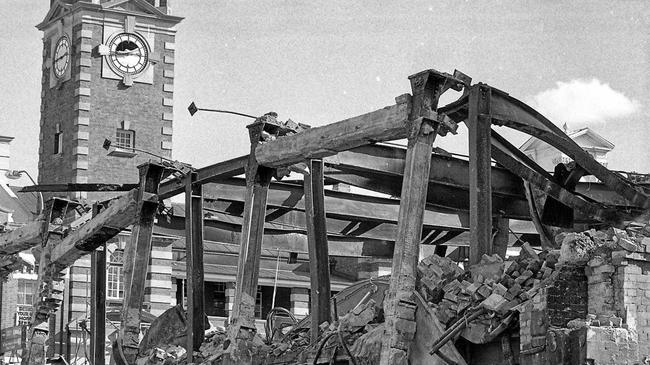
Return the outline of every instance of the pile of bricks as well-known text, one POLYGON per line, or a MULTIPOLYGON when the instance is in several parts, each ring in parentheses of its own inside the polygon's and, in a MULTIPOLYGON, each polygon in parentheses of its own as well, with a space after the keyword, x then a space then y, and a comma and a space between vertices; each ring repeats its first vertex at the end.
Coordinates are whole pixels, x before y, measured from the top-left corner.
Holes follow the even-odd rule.
POLYGON ((505 261, 497 255, 488 256, 484 255, 480 263, 465 271, 448 259, 433 255, 423 260, 418 267, 422 276, 420 292, 436 311, 436 315, 443 325, 448 326, 458 321, 471 311, 481 308, 487 309, 493 321, 503 318, 516 307, 532 298, 540 288, 555 278, 554 274, 559 252, 555 251, 538 254, 527 243, 522 249, 521 256, 505 261))

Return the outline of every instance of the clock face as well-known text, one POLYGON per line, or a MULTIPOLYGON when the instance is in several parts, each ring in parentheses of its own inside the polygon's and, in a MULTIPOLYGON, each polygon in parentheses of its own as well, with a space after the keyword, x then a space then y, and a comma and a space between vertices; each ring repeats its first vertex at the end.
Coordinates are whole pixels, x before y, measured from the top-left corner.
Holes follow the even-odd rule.
POLYGON ((148 64, 149 54, 148 46, 145 40, 140 36, 134 33, 119 33, 112 38, 109 44, 109 51, 108 60, 111 67, 117 73, 125 75, 136 75, 142 72, 148 64))
POLYGON ((54 57, 52 63, 53 70, 54 74, 57 78, 62 78, 70 62, 70 44, 69 40, 66 36, 62 36, 57 42, 54 52, 54 57))

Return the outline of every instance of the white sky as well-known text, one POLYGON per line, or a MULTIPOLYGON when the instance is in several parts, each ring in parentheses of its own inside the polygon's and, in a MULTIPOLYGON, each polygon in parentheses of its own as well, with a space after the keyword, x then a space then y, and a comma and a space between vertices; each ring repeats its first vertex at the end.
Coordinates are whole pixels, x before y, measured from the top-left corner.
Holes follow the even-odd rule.
MULTIPOLYGON (((175 14, 185 17, 177 33, 174 124, 174 158, 200 167, 248 153, 246 118, 202 112, 191 118, 185 109, 192 100, 202 107, 229 109, 255 115, 275 110, 283 120, 287 118, 317 126, 368 112, 393 103, 396 96, 410 91, 407 76, 427 68, 450 72, 458 70, 545 110, 560 125, 567 121, 571 130, 588 124, 616 145, 609 164, 611 168, 650 172, 646 141, 650 136, 650 51, 649 36, 650 2, 642 0, 612 1, 460 1, 358 2, 246 1, 170 0, 175 14), (576 118, 575 105, 597 112, 576 118)), ((41 34, 34 26, 45 16, 50 0, 2 0, 3 21, 0 25, 0 59, 3 65, 0 80, 0 134, 14 136, 12 168, 30 170, 36 176, 40 98, 41 34)), ((438 138, 437 145, 455 152, 464 152, 466 135, 454 137, 438 138)), ((510 135, 516 145, 522 143, 525 137, 510 135)))

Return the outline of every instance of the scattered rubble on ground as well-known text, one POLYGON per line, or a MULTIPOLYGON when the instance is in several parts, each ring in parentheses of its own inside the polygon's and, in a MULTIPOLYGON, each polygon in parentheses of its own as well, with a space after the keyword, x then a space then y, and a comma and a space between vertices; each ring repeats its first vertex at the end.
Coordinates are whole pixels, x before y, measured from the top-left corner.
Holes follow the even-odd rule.
MULTIPOLYGON (((419 275, 418 293, 425 301, 453 343, 460 337, 473 344, 487 344, 501 336, 508 343, 512 335, 518 338, 520 349, 517 356, 534 356, 547 352, 546 359, 557 357, 557 363, 570 363, 573 349, 568 345, 576 331, 584 330, 589 341, 612 341, 605 346, 618 346, 631 358, 640 353, 636 332, 630 330, 623 315, 615 307, 614 293, 610 287, 617 268, 650 252, 650 240, 644 226, 634 226, 630 229, 591 230, 579 233, 562 233, 555 238, 560 249, 538 252, 526 243, 521 248, 520 255, 505 260, 497 255, 484 255, 479 264, 465 269, 448 258, 432 255, 423 259, 418 265, 419 275), (591 291, 599 290, 598 298, 592 298, 582 313, 568 307, 560 309, 560 326, 556 325, 557 319, 539 319, 539 312, 548 317, 554 316, 552 301, 558 299, 552 291, 563 290, 561 275, 571 275, 575 272, 586 275, 585 281, 591 291)), ((335 356, 339 358, 353 358, 356 364, 378 364, 384 332, 383 304, 365 297, 354 309, 342 315, 334 323, 322 323, 318 343, 310 343, 310 335, 306 328, 297 326, 274 338, 275 342, 266 345, 257 334, 252 349, 261 364, 315 363, 315 358, 324 361, 335 356)), ((217 364, 230 345, 224 330, 209 333, 199 351, 194 354, 196 364, 217 364)), ((161 364, 167 365, 184 364, 186 356, 181 346, 173 345, 164 349, 156 348, 142 354, 140 365, 161 364)), ((607 358, 606 351, 587 350, 587 356, 607 358)), ((575 293, 560 293, 560 300, 575 293)))

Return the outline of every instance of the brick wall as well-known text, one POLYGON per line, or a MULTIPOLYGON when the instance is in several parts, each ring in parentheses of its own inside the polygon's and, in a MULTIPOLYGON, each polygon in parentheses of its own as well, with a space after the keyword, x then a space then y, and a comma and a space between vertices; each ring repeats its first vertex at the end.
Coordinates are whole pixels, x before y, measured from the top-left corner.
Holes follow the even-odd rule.
POLYGON ((548 288, 547 295, 547 307, 550 324, 554 326, 565 327, 569 321, 578 318, 585 318, 587 314, 587 279, 582 266, 574 266, 565 265, 557 267, 559 274, 553 285, 548 288))
POLYGON ((15 326, 15 319, 17 300, 17 280, 10 279, 6 282, 2 283, 2 290, 0 299, 1 303, 1 308, 2 312, 0 322, 0 328, 7 328, 15 326))
POLYGON ((616 269, 616 274, 614 282, 614 294, 616 299, 616 310, 623 319, 629 329, 636 330, 638 335, 639 351, 640 357, 646 356, 650 356, 650 262, 646 260, 645 255, 634 254, 630 254, 631 257, 638 255, 638 260, 628 258, 620 264, 616 269))
MULTIPOLYGON (((153 71, 153 83, 135 82, 128 88, 119 80, 102 77, 102 57, 95 53, 96 47, 104 42, 104 26, 88 18, 79 16, 75 18, 72 28, 71 78, 51 88, 49 67, 43 66, 41 118, 41 138, 39 154, 39 183, 95 182, 120 183, 138 182, 137 166, 150 160, 151 156, 141 153, 134 158, 120 157, 108 157, 102 145, 105 138, 115 140, 116 129, 121 128, 123 120, 128 122, 130 129, 135 131, 135 147, 166 157, 171 157, 173 107, 174 51, 175 30, 163 30, 170 25, 152 18, 136 18, 136 32, 139 25, 149 26, 148 34, 153 37, 151 57, 159 61, 149 66, 153 71), (58 123, 63 134, 63 151, 59 154, 53 154, 55 132, 58 123)), ((104 199, 116 195, 108 193, 78 193, 68 195, 75 198, 104 199)), ((43 64, 49 66, 51 58, 51 40, 47 36, 44 40, 43 64)), ((95 15, 100 18, 104 15, 101 10, 95 15)), ((66 21, 73 21, 69 15, 66 21)))

